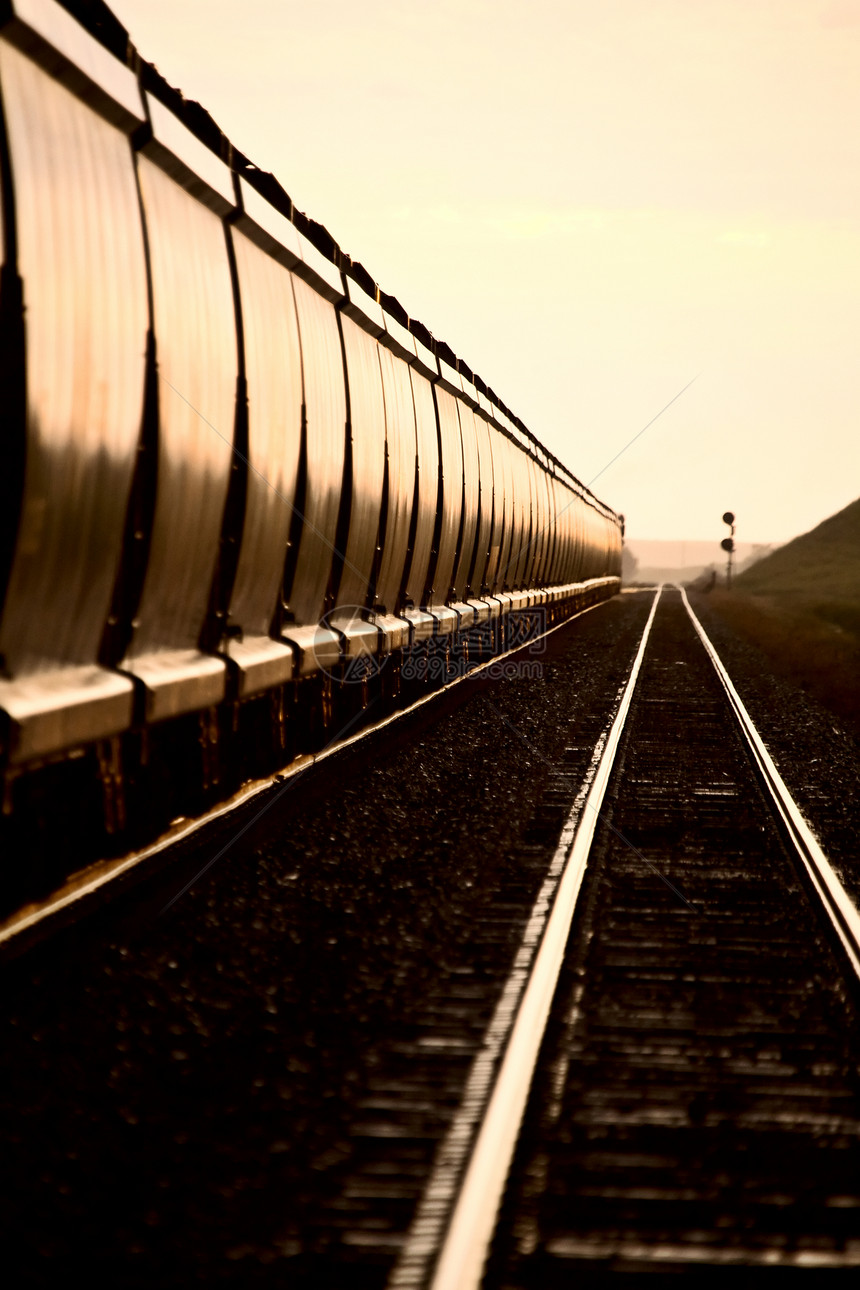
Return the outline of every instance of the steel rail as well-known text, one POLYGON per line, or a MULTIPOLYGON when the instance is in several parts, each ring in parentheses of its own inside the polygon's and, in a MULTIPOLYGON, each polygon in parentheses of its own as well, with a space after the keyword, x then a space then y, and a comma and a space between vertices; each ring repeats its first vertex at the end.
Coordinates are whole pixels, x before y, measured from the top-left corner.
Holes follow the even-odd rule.
POLYGON ((589 777, 568 814, 547 876, 555 891, 554 901, 541 889, 508 980, 468 1079, 462 1103, 437 1153, 436 1163, 419 1205, 406 1244, 388 1282, 389 1290, 428 1286, 433 1290, 476 1290, 480 1282, 557 983, 596 825, 638 678, 662 588, 657 588, 639 646, 610 729, 602 734, 594 751, 589 777), (492 1068, 502 1047, 505 1051, 493 1081, 492 1068), (475 1144, 465 1164, 472 1138, 475 1144))
MULTIPOLYGON (((518 1010, 503 996, 472 1069, 461 1107, 439 1149, 436 1163, 402 1254, 387 1285, 390 1290, 475 1290, 479 1288, 569 933, 600 808, 635 687, 660 594, 658 589, 631 673, 609 736, 602 735, 591 764, 593 769, 601 742, 606 739, 584 803, 581 791, 565 823, 553 865, 562 857, 565 867, 518 1010), (500 1047, 498 1028, 507 1016, 507 1047, 488 1095, 488 1050, 500 1047), (486 1111, 475 1136, 467 1118, 479 1097, 486 1111), (462 1183, 453 1204, 447 1194, 459 1158, 462 1183), (474 1145, 466 1167, 461 1168, 474 1135, 474 1145)), ((725 690, 726 695, 772 803, 836 931, 855 972, 860 976, 860 918, 777 770, 713 646, 681 589, 682 601, 725 690)), ((527 943, 534 938, 533 922, 546 893, 540 892, 508 985, 515 977, 527 943)))
POLYGON ((847 894, 812 831, 780 775, 766 747, 714 647, 689 603, 685 590, 681 588, 681 597, 695 629, 721 681, 761 779, 765 785, 776 813, 842 945, 855 974, 860 978, 860 915, 847 894))
POLYGON ((246 783, 229 798, 192 819, 179 821, 152 842, 119 858, 96 861, 72 875, 44 901, 31 902, 0 922, 0 953, 14 952, 15 943, 29 944, 28 936, 38 938, 48 933, 54 921, 65 925, 86 912, 95 901, 110 898, 109 888, 124 878, 133 881, 132 875, 146 863, 152 863, 167 850, 194 835, 208 825, 231 814, 260 795, 283 787, 296 777, 414 713, 426 705, 438 701, 458 686, 516 654, 548 638, 606 601, 599 601, 583 608, 529 641, 512 647, 475 666, 404 708, 352 734, 336 740, 318 752, 301 754, 285 766, 271 774, 246 783))

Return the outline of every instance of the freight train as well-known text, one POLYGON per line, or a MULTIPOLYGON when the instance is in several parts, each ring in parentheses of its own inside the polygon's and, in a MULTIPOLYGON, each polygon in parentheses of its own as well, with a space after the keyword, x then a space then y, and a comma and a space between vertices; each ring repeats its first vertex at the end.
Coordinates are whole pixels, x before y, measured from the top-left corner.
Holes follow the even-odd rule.
POLYGON ((366 719, 368 707, 402 704, 434 679, 429 660, 484 657, 510 647, 523 623, 554 622, 618 590, 623 522, 544 448, 489 388, 293 204, 278 182, 234 149, 205 111, 166 84, 103 5, 82 0, 9 0, 0 7, 0 173, 3 258, 0 307, 5 462, 0 477, 0 766, 6 839, 36 855, 64 847, 79 858, 155 834, 175 815, 193 813, 366 719))

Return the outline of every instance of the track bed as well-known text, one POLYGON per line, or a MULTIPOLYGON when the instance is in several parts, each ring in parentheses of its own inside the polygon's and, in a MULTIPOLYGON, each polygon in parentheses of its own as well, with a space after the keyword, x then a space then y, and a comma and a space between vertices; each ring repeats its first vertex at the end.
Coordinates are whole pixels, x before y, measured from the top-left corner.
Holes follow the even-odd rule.
MULTIPOLYGON (((6 1067, 0 1092, 4 1246, 21 1284, 50 1285, 73 1263, 96 1266, 118 1287, 210 1285, 363 1288, 430 1286, 437 1250, 408 1264, 439 1166, 458 1124, 572 810, 620 700, 654 597, 642 592, 599 606, 550 637, 539 671, 466 682, 405 725, 292 783, 256 822, 230 816, 188 845, 169 869, 108 911, 4 966, 6 1067)), ((860 1107, 856 1010, 842 961, 785 849, 726 710, 724 692, 675 592, 665 591, 658 607, 582 890, 485 1281, 488 1287, 553 1287, 617 1272, 746 1267, 754 1277, 818 1264, 856 1276, 860 1107)), ((827 752, 805 719, 811 795, 827 752)), ((824 822, 846 868, 850 833, 831 812, 824 822)), ((485 1097, 506 1057, 505 1042, 486 1069, 485 1097)), ((744 692, 764 690, 750 667, 744 692)))
POLYGON ((828 1266, 860 1262, 860 1111, 856 1004, 845 984, 844 966, 787 852, 729 713, 722 688, 676 592, 663 592, 600 827, 502 1221, 489 1284, 533 1287, 565 1285, 581 1270, 653 1271, 689 1266, 723 1268, 728 1264, 828 1266))
POLYGON ((0 1113, 4 1240, 37 1284, 55 1284, 58 1268, 95 1250, 117 1286, 187 1286, 194 1275, 213 1285, 384 1286, 507 973, 567 808, 638 644, 651 597, 624 596, 591 611, 555 634, 523 678, 467 682, 402 734, 390 727, 381 743, 295 783, 164 915, 159 912, 240 830, 228 819, 178 859, 176 884, 140 890, 100 928, 86 927, 8 966, 2 1042, 7 1055, 0 1113))

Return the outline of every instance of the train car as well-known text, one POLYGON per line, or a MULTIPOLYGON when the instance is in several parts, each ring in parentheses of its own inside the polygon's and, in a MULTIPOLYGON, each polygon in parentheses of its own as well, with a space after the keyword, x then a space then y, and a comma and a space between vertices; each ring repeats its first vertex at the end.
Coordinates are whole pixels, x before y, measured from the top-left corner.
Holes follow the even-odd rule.
POLYGON ((232 147, 205 111, 166 84, 103 5, 10 0, 0 8, 0 167, 3 258, 0 303, 6 434, 0 517, 0 766, 4 787, 3 828, 36 873, 64 838, 66 869, 107 850, 141 844, 178 816, 201 811, 251 777, 270 774, 303 750, 317 748, 474 661, 509 648, 527 630, 557 622, 619 588, 622 521, 544 449, 490 388, 339 249, 327 232, 296 209, 280 185, 232 147))

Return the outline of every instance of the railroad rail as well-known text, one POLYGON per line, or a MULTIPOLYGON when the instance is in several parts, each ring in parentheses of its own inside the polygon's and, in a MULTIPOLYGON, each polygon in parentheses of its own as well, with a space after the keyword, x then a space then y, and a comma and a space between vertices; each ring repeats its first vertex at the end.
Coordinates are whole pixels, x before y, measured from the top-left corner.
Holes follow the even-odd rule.
MULTIPOLYGON (((564 1169, 565 1186, 555 1193, 551 1207, 555 1237, 542 1243, 540 1207, 535 1201, 537 1175, 549 1189, 547 1159, 554 1153, 545 1136, 565 1128, 560 1109, 567 1085, 604 1096, 599 1075, 589 1084, 587 1076, 576 1075, 576 1063, 597 1066, 601 1062, 576 1033, 577 1022, 586 1006, 582 999, 592 988, 588 969, 572 983, 568 981, 567 998, 554 1001, 567 959, 580 957, 582 950, 568 944, 587 865, 592 864, 591 918, 586 934, 599 944, 605 924, 596 922, 594 883, 614 881, 607 869, 606 851, 627 854, 629 879, 638 867, 638 882, 645 875, 646 887, 663 887, 664 903, 673 901, 682 914, 708 903, 708 895, 693 892, 693 882, 702 881, 702 871, 689 877, 681 856, 669 854, 660 859, 660 871, 649 857, 652 847, 641 848, 629 840, 633 833, 626 821, 622 830, 614 823, 618 804, 606 818, 602 815, 604 799, 622 744, 635 695, 640 708, 655 707, 662 725, 663 706, 674 701, 654 692, 655 677, 650 678, 651 693, 636 694, 658 605, 664 594, 662 587, 656 593, 636 658, 610 727, 602 733, 595 748, 588 776, 565 822, 548 877, 536 903, 512 971, 481 1050, 474 1063, 459 1112, 453 1120, 438 1155, 436 1167, 419 1205, 408 1240, 388 1284, 391 1290, 430 1286, 434 1290, 468 1290, 481 1284, 532 1084, 539 1086, 532 1096, 545 1102, 532 1110, 528 1145, 520 1145, 519 1171, 509 1185, 509 1200, 496 1239, 498 1250, 486 1284, 534 1286, 566 1285, 571 1261, 584 1269, 650 1270, 670 1266, 745 1264, 833 1267, 860 1264, 860 1242, 845 1223, 819 1224, 820 1231, 796 1233, 790 1240, 791 1225, 777 1223, 771 1232, 754 1231, 752 1243, 744 1243, 745 1227, 756 1226, 749 1218, 750 1205, 736 1206, 743 1212, 740 1221, 726 1197, 727 1179, 723 1175, 717 1188, 704 1176, 696 1177, 692 1161, 683 1162, 684 1149, 675 1141, 672 1146, 679 1171, 688 1175, 683 1186, 667 1184, 665 1176, 655 1185, 653 1177, 638 1186, 627 1177, 619 1188, 617 1175, 625 1173, 624 1158, 635 1156, 637 1147, 616 1144, 614 1188, 603 1175, 595 1182, 593 1170, 580 1173, 584 1158, 598 1153, 580 1145, 579 1157, 571 1150, 564 1169), (567 1035, 567 1052, 555 1035, 555 1056, 544 1053, 543 1062, 555 1067, 543 1080, 554 1087, 540 1089, 536 1073, 552 1006, 567 1011, 555 1024, 567 1035), (708 1223, 702 1211, 722 1210, 721 1221, 703 1235, 691 1227, 708 1223), (590 861, 595 838, 602 824, 604 858, 590 861), (658 1222, 635 1209, 638 1198, 641 1210, 663 1206, 658 1222), (671 1213, 672 1199, 679 1200, 680 1215, 671 1213), (689 1211, 696 1207, 686 1201, 699 1202, 695 1220, 689 1211), (572 1198, 572 1213, 566 1213, 566 1197, 572 1198), (511 1229, 519 1232, 519 1242, 509 1236, 511 1229), (673 877, 662 870, 665 862, 673 877), (728 1228, 729 1240, 720 1240, 728 1228), (715 1203, 714 1190, 722 1193, 715 1203)), ((707 698, 686 696, 686 724, 703 720, 719 724, 722 738, 731 712, 734 728, 758 780, 760 803, 778 824, 785 855, 796 876, 795 885, 783 875, 785 898, 802 904, 803 899, 796 887, 796 877, 804 878, 808 906, 824 928, 823 944, 814 948, 830 958, 836 948, 849 995, 860 979, 860 917, 792 798, 714 648, 681 589, 680 601, 726 695, 725 711, 717 715, 712 683, 707 698)), ((615 1080, 622 1086, 615 1090, 617 1120, 607 1117, 613 1128, 629 1122, 619 1135, 622 1143, 638 1129, 641 1139, 651 1138, 640 1154, 655 1153, 652 1128, 661 1118, 649 1119, 650 1107, 639 1121, 631 1106, 639 1100, 624 1085, 652 1046, 668 1048, 680 1069, 685 1063, 684 1046, 697 1047, 694 1033, 679 1029, 671 1015, 673 1005, 664 1003, 665 1014, 654 1011, 655 1036, 640 1030, 642 1049, 632 1055, 631 1070, 615 1080), (668 1023, 672 1032, 669 1045, 659 1030, 668 1023)), ((736 759, 740 750, 734 748, 728 759, 727 782, 713 781, 713 764, 704 763, 700 777, 709 781, 692 789, 699 806, 715 817, 704 823, 704 866, 719 860, 713 849, 714 839, 743 856, 744 848, 732 835, 740 824, 735 814, 741 794, 736 759)), ((664 973, 659 970, 659 927, 654 926, 654 910, 640 907, 626 911, 631 919, 646 912, 645 925, 629 922, 626 934, 643 942, 626 967, 631 976, 667 980, 671 986, 694 982, 703 969, 701 958, 691 952, 683 974, 670 952, 664 973)), ((685 1131, 685 1110, 695 1129, 706 1123, 725 1092, 718 1080, 697 1090, 688 1109, 679 1105, 669 1137, 685 1131)), ((860 1204, 860 1190, 847 1182, 851 1172, 829 1160, 831 1177, 815 1177, 815 1188, 826 1191, 827 1181, 836 1191, 829 1197, 830 1215, 849 1213, 860 1204), (848 1194, 839 1195, 841 1185, 848 1194)), ((647 803, 661 815, 672 812, 665 799, 679 786, 670 779, 662 784, 659 776, 646 778, 637 766, 647 803)), ((841 1129, 854 1137, 854 1153, 836 1150, 836 1157, 852 1154, 856 1165, 859 1103, 855 1100, 853 1113, 831 1113, 831 1122, 819 1130, 832 1137, 841 1129)), ((761 954, 784 954, 788 948, 778 940, 763 938, 762 945, 752 942, 746 949, 742 971, 749 972, 761 954)), ((784 1078, 794 1073, 778 1050, 779 1041, 769 1037, 758 1042, 769 1049, 768 1059, 777 1063, 773 1072, 784 1078)), ((784 1177, 779 1185, 772 1170, 766 1184, 758 1180, 760 1192, 768 1185, 802 1191, 810 1185, 802 1169, 786 1184, 784 1177)), ((800 1091, 795 1108, 778 1107, 768 1128, 772 1131, 775 1123, 795 1115, 802 1126, 804 1090, 800 1091)), ((667 657, 663 643, 661 685, 665 685, 670 667, 687 667, 687 657, 667 657)), ((789 968, 803 976, 807 959, 807 944, 802 941, 789 968)), ((743 1023, 724 1041, 748 1048, 751 1042, 743 1023)), ((619 967, 611 964, 613 947, 611 943, 599 973, 603 980, 619 967)), ((725 864, 719 878, 743 885, 746 877, 740 870, 727 874, 725 864)), ((664 746, 672 726, 656 733, 652 727, 648 736, 664 746)), ((588 1107, 576 1107, 574 1094, 573 1118, 588 1122, 588 1107)), ((604 1000, 593 1007, 618 1012, 618 1000, 604 1000)), ((794 1198, 783 1194, 772 1202, 773 1208, 787 1207, 794 1198)), ((689 745, 669 754, 689 762, 689 745)), ((603 1038, 604 1060, 618 1037, 603 1038)), ((746 1181, 735 1164, 734 1182, 742 1190, 746 1181)), ((810 1166, 809 1131, 802 1165, 810 1166)), ((819 1074, 828 1072, 828 1059, 818 1061, 819 1074)), ((751 996, 756 994, 755 970, 749 978, 751 996)), ((707 954, 707 971, 714 972, 714 954, 707 954)), ((625 1027, 616 1015, 612 1024, 623 1035, 625 1027)), ((813 1071, 817 1070, 813 1052, 805 1054, 813 1071)), ((719 1128, 726 1124, 721 1108, 716 1114, 719 1128)), ((802 1045, 795 1032, 786 1042, 802 1045)), ((617 783, 615 796, 623 798, 625 790, 617 783)), ((594 1029, 610 1028, 602 1018, 594 1029)), ((645 905, 654 905, 652 894, 645 897, 645 905)), ((703 1060, 700 1042, 695 1059, 703 1060)), ((817 1208, 827 1212, 827 1198, 817 1208)), ((681 609, 672 605, 676 621, 681 609)), ((677 808, 683 813, 685 803, 680 799, 677 808)), ((609 903, 603 917, 612 917, 609 903)), ((670 1082, 663 1088, 672 1098, 670 1082)), ((730 954, 738 948, 731 944, 726 950, 730 954)), ((602 986, 592 987, 599 997, 602 986)), ((616 1054, 607 1067, 618 1063, 616 1054)), ((664 1166, 668 1157, 663 1144, 664 1166)), ((638 730, 628 737, 637 740, 638 730)), ((581 1136, 590 1138, 587 1128, 581 1136)), ((664 751, 663 772, 667 770, 664 751)))
MULTIPOLYGON (((719 674, 679 591, 615 596, 547 638, 540 685, 524 670, 493 681, 487 667, 371 740, 360 740, 292 785, 216 866, 242 815, 223 816, 191 856, 173 860, 79 936, 51 938, 3 967, 7 995, 0 1032, 7 1060, 0 1091, 0 1184, 8 1198, 0 1233, 11 1252, 27 1251, 32 1284, 54 1284, 58 1268, 98 1248, 118 1285, 212 1283, 437 1290, 476 1286, 550 1290, 620 1272, 779 1270, 813 1266, 856 1272, 860 1117, 852 907, 785 794, 774 804, 775 769, 745 744, 728 681, 719 674)), ((747 702, 758 701, 733 653, 732 673, 747 702)))

